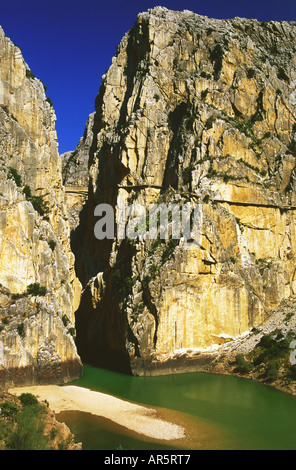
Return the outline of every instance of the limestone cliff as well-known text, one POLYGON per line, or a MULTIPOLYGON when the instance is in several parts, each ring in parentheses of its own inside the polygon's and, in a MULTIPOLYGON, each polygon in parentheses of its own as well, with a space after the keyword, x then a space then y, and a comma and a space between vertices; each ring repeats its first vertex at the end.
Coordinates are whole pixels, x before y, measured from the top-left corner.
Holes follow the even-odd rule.
POLYGON ((73 234, 77 271, 84 288, 81 303, 76 315, 79 351, 84 359, 95 364, 147 374, 149 365, 182 349, 204 349, 238 336, 263 322, 276 307, 296 291, 295 270, 296 240, 295 234, 296 86, 296 29, 294 23, 262 22, 244 19, 218 20, 200 16, 188 11, 175 12, 159 7, 139 15, 135 25, 123 38, 110 68, 104 77, 97 100, 92 129, 93 139, 89 146, 89 189, 87 202, 80 215, 83 223, 73 234), (176 202, 202 205, 202 239, 200 248, 188 250, 178 241, 140 239, 135 243, 126 239, 98 240, 94 235, 94 208, 101 203, 112 204, 117 215, 119 207, 136 202, 147 207, 151 203, 176 202))
POLYGON ((61 156, 62 160, 62 167, 63 183, 65 187, 66 195, 66 201, 69 219, 70 229, 73 230, 79 226, 80 222, 79 218, 87 199, 88 194, 89 174, 89 167, 88 169, 89 157, 93 140, 94 112, 89 117, 86 124, 85 131, 76 148, 73 152, 67 152, 61 156))
POLYGON ((20 50, 4 33, 0 27, 0 288, 0 384, 62 382, 81 374, 81 362, 77 353, 73 335, 75 325, 74 312, 78 305, 80 296, 80 285, 74 271, 74 256, 70 247, 70 233, 64 187, 62 183, 62 165, 58 150, 57 137, 55 129, 55 115, 50 99, 46 97, 43 83, 36 78, 24 60, 20 50))

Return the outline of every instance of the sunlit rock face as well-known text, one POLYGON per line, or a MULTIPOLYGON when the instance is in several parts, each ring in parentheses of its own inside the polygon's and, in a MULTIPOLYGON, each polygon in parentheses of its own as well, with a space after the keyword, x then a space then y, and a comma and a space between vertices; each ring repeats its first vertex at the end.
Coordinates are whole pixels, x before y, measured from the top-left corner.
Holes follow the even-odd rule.
POLYGON ((81 374, 81 362, 76 350, 74 339, 74 312, 79 303, 81 287, 74 270, 74 256, 70 247, 70 233, 64 187, 62 183, 62 166, 59 154, 55 126, 55 115, 50 99, 46 97, 43 83, 35 77, 25 62, 20 50, 4 33, 0 27, 0 286, 0 383, 64 382, 81 374))
POLYGON ((94 364, 139 373, 150 373, 179 350, 205 349, 233 338, 262 323, 281 302, 295 293, 295 254, 296 64, 296 28, 294 23, 261 22, 246 19, 216 20, 188 12, 174 12, 160 7, 139 15, 135 25, 123 38, 102 83, 97 99, 92 128, 93 139, 89 146, 88 198, 80 214, 80 224, 73 234, 73 247, 76 257, 76 268, 84 290, 76 316, 79 351, 84 359, 94 364), (118 218, 119 208, 134 202, 146 207, 158 203, 200 204, 201 218, 200 244, 190 248, 180 240, 167 241, 145 238, 131 241, 118 238, 99 240, 94 236, 95 208, 100 203, 111 204, 118 218))

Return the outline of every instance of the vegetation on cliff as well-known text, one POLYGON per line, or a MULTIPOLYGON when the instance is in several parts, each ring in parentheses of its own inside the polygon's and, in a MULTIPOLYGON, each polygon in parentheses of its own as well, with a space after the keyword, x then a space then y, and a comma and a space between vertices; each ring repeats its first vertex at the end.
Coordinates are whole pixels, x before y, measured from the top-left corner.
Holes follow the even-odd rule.
POLYGON ((62 423, 57 422, 53 413, 45 402, 39 402, 35 396, 29 393, 24 393, 17 397, 7 392, 0 391, 0 450, 68 450, 80 447, 74 444, 74 437, 66 426, 62 423))
POLYGON ((240 338, 230 340, 217 351, 212 363, 208 368, 208 372, 237 375, 263 383, 294 395, 296 395, 296 346, 296 302, 295 295, 289 299, 281 302, 280 306, 273 311, 269 317, 260 327, 252 329, 239 337, 240 338))

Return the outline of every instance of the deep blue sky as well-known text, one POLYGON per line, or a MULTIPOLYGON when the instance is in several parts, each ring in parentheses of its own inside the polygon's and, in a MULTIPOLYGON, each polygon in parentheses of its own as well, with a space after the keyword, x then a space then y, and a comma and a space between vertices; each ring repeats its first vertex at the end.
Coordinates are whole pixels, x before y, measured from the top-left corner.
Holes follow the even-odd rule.
POLYGON ((217 18, 229 18, 237 16, 248 18, 255 18, 262 21, 275 20, 296 20, 296 0, 283 0, 279 2, 264 0, 205 0, 201 1, 185 0, 131 1, 85 0, 16 0, 8 1, 0 0, 0 24, 6 33, 22 50, 25 59, 32 71, 47 87, 47 95, 52 99, 57 117, 56 128, 57 128, 60 153, 74 149, 83 133, 88 115, 94 111, 94 101, 99 89, 102 75, 109 66, 116 49, 123 35, 134 25, 138 13, 159 5, 179 11, 187 9, 199 14, 217 18))

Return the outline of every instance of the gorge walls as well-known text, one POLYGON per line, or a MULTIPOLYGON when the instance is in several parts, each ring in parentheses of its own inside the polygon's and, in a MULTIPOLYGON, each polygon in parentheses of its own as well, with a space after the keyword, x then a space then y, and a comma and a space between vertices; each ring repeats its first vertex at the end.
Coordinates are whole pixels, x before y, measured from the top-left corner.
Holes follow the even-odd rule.
POLYGON ((62 165, 58 150, 57 137, 55 129, 55 115, 50 99, 46 97, 43 83, 36 78, 24 60, 20 50, 4 33, 0 27, 0 224, 0 385, 27 383, 61 382, 80 376, 82 368, 81 360, 77 353, 74 338, 75 323, 74 312, 79 304, 81 287, 74 270, 74 257, 70 245, 70 233, 64 188, 62 182, 62 165))
MULTIPOLYGON (((160 7, 138 15, 136 24, 123 38, 102 83, 97 99, 92 129, 93 139, 89 146, 89 185, 87 202, 80 214, 83 228, 73 232, 73 242, 77 272, 84 288, 76 318, 78 350, 84 360, 96 365, 145 374, 179 351, 206 350, 238 336, 262 323, 281 302, 295 293, 295 205, 296 58, 295 25, 291 23, 264 23, 245 19, 217 20, 200 16, 187 11, 175 12, 160 7), (200 246, 190 250, 181 240, 152 240, 144 236, 134 240, 114 238, 98 240, 94 234, 96 206, 103 203, 112 205, 119 224, 120 208, 137 203, 146 208, 151 204, 188 203, 201 205, 202 221, 200 246)), ((79 162, 79 147, 75 155, 79 162)))
POLYGON ((0 184, 0 382, 62 382, 81 375, 82 362, 134 374, 154 374, 182 352, 186 371, 186 352, 203 351, 200 368, 208 361, 207 353, 263 324, 283 302, 294 295, 296 287, 295 267, 296 245, 295 229, 296 97, 296 31, 294 23, 265 23, 247 19, 215 20, 186 11, 176 12, 159 7, 139 14, 134 26, 123 38, 109 69, 103 77, 94 112, 88 118, 84 134, 75 150, 59 156, 55 126, 55 113, 40 81, 35 78, 18 49, 0 30, 0 184), (167 219, 168 237, 151 239, 148 216, 138 222, 144 231, 136 237, 119 237, 116 229, 128 226, 134 216, 121 220, 122 209, 137 204, 143 208, 173 205, 199 207, 199 243, 172 236, 173 222, 169 214, 167 219), (114 236, 98 239, 94 230, 99 219, 95 208, 104 203, 113 209, 116 222, 114 236))

